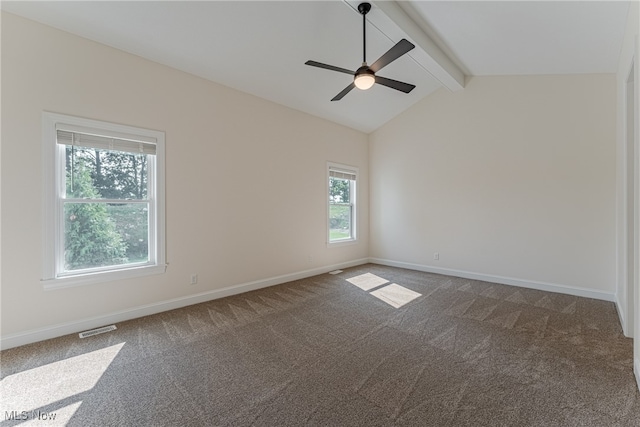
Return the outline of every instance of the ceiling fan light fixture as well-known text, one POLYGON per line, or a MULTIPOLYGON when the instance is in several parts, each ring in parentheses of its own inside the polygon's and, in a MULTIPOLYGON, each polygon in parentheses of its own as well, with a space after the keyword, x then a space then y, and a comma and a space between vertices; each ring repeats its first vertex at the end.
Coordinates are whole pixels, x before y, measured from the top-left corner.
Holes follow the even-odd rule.
POLYGON ((375 81, 375 76, 373 72, 367 67, 361 67, 355 74, 354 83, 357 88, 362 90, 366 90, 370 88, 374 85, 375 81))

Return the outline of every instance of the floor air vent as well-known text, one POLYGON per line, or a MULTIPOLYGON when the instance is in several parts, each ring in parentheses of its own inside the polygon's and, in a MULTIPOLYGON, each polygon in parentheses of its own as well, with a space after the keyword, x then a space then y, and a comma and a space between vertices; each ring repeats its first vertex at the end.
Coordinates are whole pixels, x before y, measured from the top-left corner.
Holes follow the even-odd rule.
POLYGON ((84 338, 104 333, 112 331, 117 329, 115 325, 111 325, 109 326, 101 327, 99 328, 79 333, 79 338, 84 338))

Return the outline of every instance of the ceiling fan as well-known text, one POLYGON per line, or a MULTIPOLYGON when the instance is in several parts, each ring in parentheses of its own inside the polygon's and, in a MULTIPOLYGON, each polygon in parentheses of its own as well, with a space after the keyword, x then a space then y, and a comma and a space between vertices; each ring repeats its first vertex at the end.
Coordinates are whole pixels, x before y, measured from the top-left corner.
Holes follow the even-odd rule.
POLYGON ((371 4, 366 2, 358 4, 358 11, 363 15, 363 62, 361 67, 354 71, 310 60, 304 63, 308 65, 353 75, 354 81, 334 97, 331 101, 337 101, 341 99, 355 87, 364 90, 369 89, 375 83, 407 93, 414 89, 415 85, 410 84, 378 76, 374 74, 387 65, 400 57, 415 47, 412 43, 404 39, 401 40, 384 54, 370 66, 367 65, 366 58, 366 14, 371 10, 371 4))

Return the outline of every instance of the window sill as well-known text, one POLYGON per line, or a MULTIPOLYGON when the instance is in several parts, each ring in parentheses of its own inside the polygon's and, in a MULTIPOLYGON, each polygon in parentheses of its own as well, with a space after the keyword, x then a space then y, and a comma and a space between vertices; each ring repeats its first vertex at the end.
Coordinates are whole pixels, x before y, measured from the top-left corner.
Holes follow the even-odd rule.
POLYGON ((342 240, 330 241, 327 243, 327 247, 337 247, 344 246, 353 245, 357 243, 357 239, 353 238, 351 239, 346 239, 342 240))
POLYGON ((116 270, 110 271, 105 271, 48 279, 41 280, 44 290, 54 290, 93 284, 138 277, 165 273, 166 269, 166 264, 157 265, 141 266, 116 270))

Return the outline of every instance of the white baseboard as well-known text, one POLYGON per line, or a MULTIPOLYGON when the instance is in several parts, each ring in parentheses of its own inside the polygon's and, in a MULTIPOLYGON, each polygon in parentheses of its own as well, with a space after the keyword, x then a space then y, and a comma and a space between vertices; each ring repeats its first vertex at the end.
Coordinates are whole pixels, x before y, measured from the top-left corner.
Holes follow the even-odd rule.
POLYGON ((384 265, 397 267, 420 271, 440 274, 509 285, 571 295, 590 298, 612 302, 615 302, 615 294, 600 291, 558 284, 549 283, 499 276, 485 274, 418 264, 390 260, 377 258, 369 258, 369 262, 384 265))
POLYGON ((617 293, 615 296, 615 303, 616 309, 623 332, 626 337, 633 338, 632 334, 629 334, 629 329, 627 324, 625 320, 626 318, 626 314, 624 308, 625 304, 621 303, 619 299, 619 295, 617 293))
MULTIPOLYGON (((608 301, 617 303, 615 294, 575 287, 485 274, 377 258, 364 258, 351 261, 254 281, 160 302, 137 307, 109 314, 51 326, 5 336, 0 338, 0 350, 7 349, 111 324, 179 308, 288 282, 326 273, 333 270, 371 263, 452 276, 560 293, 608 301)), ((640 362, 636 359, 636 378, 640 378, 640 366, 640 362)), ((623 317, 619 307, 619 315, 623 317)))
POLYGON ((46 327, 6 336, 0 338, 0 350, 3 350, 82 331, 158 313, 246 292, 326 273, 333 270, 365 264, 370 260, 366 258, 346 262, 288 274, 212 290, 201 293, 150 304, 116 312, 109 314, 46 327))
POLYGON ((640 359, 636 358, 634 358, 634 373, 637 385, 639 390, 640 390, 640 359))

